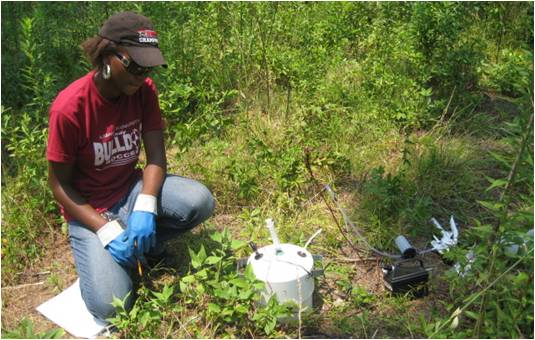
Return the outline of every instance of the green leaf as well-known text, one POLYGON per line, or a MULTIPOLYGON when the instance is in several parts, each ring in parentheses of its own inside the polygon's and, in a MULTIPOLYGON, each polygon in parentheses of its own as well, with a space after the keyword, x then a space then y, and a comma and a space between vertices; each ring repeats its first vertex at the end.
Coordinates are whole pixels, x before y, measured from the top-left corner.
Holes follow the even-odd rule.
POLYGON ((507 180, 503 179, 495 179, 485 176, 489 182, 492 184, 484 191, 489 191, 493 189, 493 188, 500 187, 500 188, 505 187, 506 183, 507 185, 507 180))
POLYGON ((240 288, 245 288, 249 286, 248 282, 243 278, 235 278, 230 281, 230 283, 240 288))
POLYGON ((208 303, 208 312, 214 314, 219 314, 221 311, 221 307, 216 304, 212 303, 208 303))
POLYGON ((230 234, 229 229, 225 227, 223 231, 222 232, 222 236, 224 240, 229 238, 230 234))
POLYGON ((248 313, 248 309, 244 306, 242 305, 238 305, 235 307, 235 311, 236 311, 242 314, 246 314, 248 313))
POLYGON ((210 256, 206 259, 205 263, 209 265, 212 265, 217 263, 221 261, 223 259, 220 257, 214 256, 210 256))
POLYGON ((514 284, 518 286, 520 289, 520 287, 523 288, 525 284, 527 284, 529 277, 525 272, 519 272, 514 278, 514 284))
POLYGON ((118 308, 123 308, 124 304, 122 300, 114 296, 113 295, 112 301, 111 303, 113 307, 118 308))
POLYGON ((171 296, 173 293, 174 289, 173 287, 166 284, 165 284, 161 293, 157 292, 153 292, 154 295, 161 303, 166 304, 169 300, 171 296))
POLYGON ((197 257, 196 253, 190 248, 188 246, 188 251, 189 255, 192 260, 196 259, 197 257))
POLYGON ((249 264, 248 263, 245 269, 244 274, 244 275, 247 280, 252 281, 254 282, 256 279, 256 277, 253 270, 251 265, 249 264))
POLYGON ((212 234, 211 233, 210 238, 213 240, 218 243, 221 243, 222 241, 222 234, 218 232, 216 232, 212 234))
POLYGON ((192 283, 196 281, 195 276, 193 275, 188 275, 184 277, 181 280, 181 282, 188 283, 192 283))
POLYGON ((202 264, 202 263, 198 258, 195 252, 193 252, 190 248, 189 250, 190 252, 191 264, 194 269, 198 269, 202 264))
POLYGON ((241 300, 248 300, 250 299, 253 294, 254 296, 254 291, 252 290, 245 290, 241 291, 238 297, 241 300))
POLYGON ((206 290, 203 284, 198 284, 196 287, 196 292, 200 295, 201 295, 205 294, 206 290))
POLYGON ((208 277, 208 272, 206 268, 204 269, 203 269, 194 274, 195 277, 201 280, 206 280, 208 277))
POLYGON ((45 333, 42 338, 45 339, 57 339, 62 338, 65 334, 64 330, 61 328, 56 328, 45 333))
POLYGON ((265 331, 266 335, 270 335, 273 331, 276 325, 276 320, 275 318, 271 318, 267 324, 266 324, 264 328, 264 333, 265 331))
POLYGON ((197 255, 197 259, 202 263, 206 260, 207 256, 205 249, 203 245, 201 245, 201 247, 197 255))
POLYGON ((222 299, 228 299, 229 297, 229 293, 227 289, 223 289, 219 288, 214 290, 214 295, 222 299))
POLYGON ((146 328, 147 325, 151 319, 151 317, 150 312, 146 311, 141 315, 141 316, 139 320, 143 328, 146 328))
POLYGON ((497 211, 504 207, 502 203, 485 201, 476 201, 484 207, 492 211, 497 211))
POLYGON ((233 298, 238 296, 238 291, 236 286, 233 286, 229 289, 228 290, 229 296, 233 298))
POLYGON ((255 312, 252 318, 252 321, 258 321, 262 319, 263 318, 263 314, 258 312, 255 312))
POLYGON ((63 329, 59 328, 54 329, 44 333, 35 333, 34 328, 32 321, 28 319, 24 318, 19 324, 15 330, 11 331, 5 331, 2 327, 2 338, 23 339, 29 339, 33 338, 44 339, 52 339, 61 338, 65 333, 63 329))
POLYGON ((479 314, 468 310, 465 311, 466 316, 474 320, 477 320, 479 318, 479 314))
POLYGON ((231 249, 233 250, 237 250, 247 245, 247 242, 240 240, 232 240, 231 243, 231 249))
POLYGON ((224 316, 232 315, 234 312, 234 307, 230 308, 225 307, 221 312, 221 315, 224 316))

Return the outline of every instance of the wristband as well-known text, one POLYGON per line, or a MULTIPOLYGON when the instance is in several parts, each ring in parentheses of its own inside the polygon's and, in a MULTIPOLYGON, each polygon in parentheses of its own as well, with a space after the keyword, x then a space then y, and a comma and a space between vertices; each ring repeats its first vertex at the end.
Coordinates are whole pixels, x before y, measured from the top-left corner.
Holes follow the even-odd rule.
POLYGON ((143 211, 147 212, 152 213, 157 216, 157 199, 155 196, 144 194, 139 194, 137 197, 133 210, 134 211, 143 211))
POLYGON ((122 229, 120 222, 119 224, 119 220, 115 220, 108 222, 103 226, 99 229, 96 232, 103 246, 104 247, 105 247, 113 240, 119 235, 123 232, 123 227, 122 229))

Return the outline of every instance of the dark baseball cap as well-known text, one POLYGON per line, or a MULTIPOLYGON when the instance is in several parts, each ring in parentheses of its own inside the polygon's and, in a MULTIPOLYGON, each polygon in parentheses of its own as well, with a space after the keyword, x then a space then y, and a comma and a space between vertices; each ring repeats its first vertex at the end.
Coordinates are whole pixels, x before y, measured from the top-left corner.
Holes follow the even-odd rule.
POLYGON ((139 65, 143 67, 163 66, 167 67, 166 62, 158 46, 158 37, 149 18, 130 11, 115 13, 104 23, 99 32, 99 36, 105 38, 114 42, 125 48, 132 59, 139 65))

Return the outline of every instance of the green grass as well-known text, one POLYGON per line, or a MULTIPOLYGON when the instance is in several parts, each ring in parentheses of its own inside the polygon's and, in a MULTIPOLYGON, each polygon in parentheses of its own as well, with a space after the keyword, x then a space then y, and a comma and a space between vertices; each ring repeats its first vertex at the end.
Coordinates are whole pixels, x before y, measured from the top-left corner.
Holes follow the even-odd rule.
POLYGON ((45 210, 50 206, 42 202, 52 202, 51 194, 46 186, 41 185, 37 187, 29 182, 29 178, 17 177, 13 178, 7 174, 3 179, 2 192, 2 285, 8 285, 14 283, 14 275, 32 265, 39 256, 43 255, 45 251, 53 246, 54 235, 59 229, 58 223, 59 219, 56 215, 45 210))

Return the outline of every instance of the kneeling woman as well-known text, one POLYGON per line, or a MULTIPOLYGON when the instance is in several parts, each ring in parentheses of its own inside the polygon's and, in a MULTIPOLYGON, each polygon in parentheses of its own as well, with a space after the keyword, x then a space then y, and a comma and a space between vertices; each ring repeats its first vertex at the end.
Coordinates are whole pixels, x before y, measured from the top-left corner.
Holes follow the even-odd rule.
POLYGON ((191 179, 166 174, 166 161, 163 138, 161 114, 155 85, 148 76, 155 67, 166 65, 158 45, 158 38, 149 19, 133 12, 121 12, 110 17, 101 28, 98 35, 86 41, 82 46, 95 68, 60 92, 50 107, 49 130, 47 157, 49 164, 49 184, 69 226, 69 236, 80 281, 82 296, 90 312, 99 319, 104 320, 115 313, 111 303, 114 297, 125 299, 127 309, 133 305, 132 281, 131 276, 135 271, 137 259, 162 259, 166 254, 162 242, 199 224, 211 216, 214 206, 212 195, 204 185, 191 179), (143 142, 147 164, 143 170, 136 167, 143 142))

